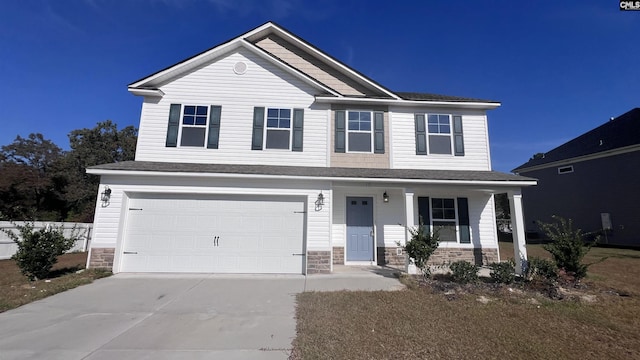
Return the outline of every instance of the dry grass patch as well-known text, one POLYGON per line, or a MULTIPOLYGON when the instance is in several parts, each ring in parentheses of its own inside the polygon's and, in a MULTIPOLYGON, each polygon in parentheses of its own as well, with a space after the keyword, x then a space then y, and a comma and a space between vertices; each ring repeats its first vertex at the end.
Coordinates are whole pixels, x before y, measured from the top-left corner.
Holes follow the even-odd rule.
MULTIPOLYGON (((598 262, 589 269, 587 293, 594 297, 594 302, 557 301, 523 291, 511 291, 508 287, 468 288, 451 296, 424 286, 396 292, 320 292, 304 293, 298 296, 297 319, 298 336, 294 341, 293 359, 360 359, 465 358, 488 359, 498 358, 521 359, 621 359, 640 358, 640 276, 640 251, 593 248, 586 259, 587 263, 598 262), (626 272, 630 274, 620 280, 619 276, 626 272), (620 291, 630 296, 619 296, 620 291)), ((529 246, 529 254, 540 256, 545 254, 539 245, 529 246)), ((502 250, 503 257, 514 250, 502 250)))
POLYGON ((53 268, 50 279, 34 281, 29 281, 20 271, 14 260, 0 260, 0 305, 0 313, 45 297, 74 288, 78 286, 90 283, 94 280, 102 277, 109 276, 110 272, 95 270, 88 270, 77 272, 84 269, 87 258, 87 252, 82 253, 73 253, 60 256, 57 263, 53 268))

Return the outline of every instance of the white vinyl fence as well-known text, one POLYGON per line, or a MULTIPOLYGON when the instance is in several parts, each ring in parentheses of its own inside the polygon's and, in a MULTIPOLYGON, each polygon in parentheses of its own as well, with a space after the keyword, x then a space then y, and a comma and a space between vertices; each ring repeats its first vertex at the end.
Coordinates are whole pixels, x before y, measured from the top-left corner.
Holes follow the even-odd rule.
MULTIPOLYGON (((71 236, 74 226, 75 226, 77 236, 79 237, 74 246, 69 252, 78 251, 86 251, 88 250, 91 239, 93 223, 48 222, 36 221, 34 224, 34 230, 38 230, 50 226, 63 226, 65 236, 71 236)), ((0 230, 0 259, 9 259, 17 250, 17 246, 9 236, 0 230)), ((15 225, 7 221, 0 221, 0 228, 8 230, 18 234, 19 232, 15 225)), ((26 222, 15 222, 15 224, 24 225, 26 222)))

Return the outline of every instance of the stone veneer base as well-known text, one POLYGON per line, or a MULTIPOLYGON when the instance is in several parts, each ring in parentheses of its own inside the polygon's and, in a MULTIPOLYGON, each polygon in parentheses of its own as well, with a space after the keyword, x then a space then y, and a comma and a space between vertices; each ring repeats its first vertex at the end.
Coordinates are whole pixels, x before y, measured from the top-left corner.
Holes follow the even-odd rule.
POLYGON ((334 265, 344 265, 344 252, 345 248, 343 247, 333 247, 333 249, 332 260, 334 265))
POLYGON ((97 268, 111 270, 113 269, 113 265, 114 259, 115 248, 92 248, 90 253, 89 268, 97 268))
POLYGON ((498 250, 494 248, 438 248, 431 256, 428 263, 430 265, 446 265, 456 261, 464 260, 479 266, 489 264, 498 261, 498 250))
POLYGON ((331 273, 331 264, 332 258, 331 251, 307 251, 307 274, 324 273, 331 273))
POLYGON ((377 264, 381 266, 405 266, 405 254, 402 248, 394 247, 377 247, 377 264), (398 249, 400 249, 399 255, 398 253, 398 249))

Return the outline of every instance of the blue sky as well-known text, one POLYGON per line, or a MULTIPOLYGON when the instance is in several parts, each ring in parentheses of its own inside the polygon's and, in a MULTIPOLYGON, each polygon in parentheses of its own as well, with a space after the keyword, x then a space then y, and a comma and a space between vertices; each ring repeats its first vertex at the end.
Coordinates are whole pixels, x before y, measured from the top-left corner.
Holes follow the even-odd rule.
POLYGON ((525 162, 535 153, 547 151, 558 145, 640 105, 640 12, 621 12, 617 0, 509 1, 423 1, 185 0, 22 0, 2 2, 0 8, 0 146, 12 142, 16 136, 39 132, 63 148, 68 148, 67 134, 74 129, 94 127, 97 122, 110 119, 121 127, 138 124, 141 99, 126 92, 130 83, 272 20, 391 90, 425 92, 499 100, 503 106, 488 113, 493 170, 508 171, 525 162))

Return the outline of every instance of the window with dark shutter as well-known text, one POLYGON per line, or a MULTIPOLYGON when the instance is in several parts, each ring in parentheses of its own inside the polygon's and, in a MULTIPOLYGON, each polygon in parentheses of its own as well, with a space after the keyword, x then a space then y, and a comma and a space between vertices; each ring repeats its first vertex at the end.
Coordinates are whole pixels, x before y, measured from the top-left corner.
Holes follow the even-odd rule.
POLYGON ((265 108, 263 107, 254 107, 253 126, 252 141, 252 145, 251 150, 262 150, 263 146, 263 136, 265 108))
POLYGON ((346 110, 336 110, 335 113, 335 140, 334 138, 335 144, 334 149, 336 153, 346 153, 346 110))
POLYGON ((381 154, 385 154, 384 135, 384 112, 374 112, 374 153, 381 154))
POLYGON ((182 107, 181 104, 171 104, 170 107, 167 132, 166 139, 166 147, 177 147, 181 111, 182 107))
POLYGON ((416 155, 427 155, 426 133, 425 120, 425 114, 415 114, 414 117, 415 125, 416 147, 416 155))

